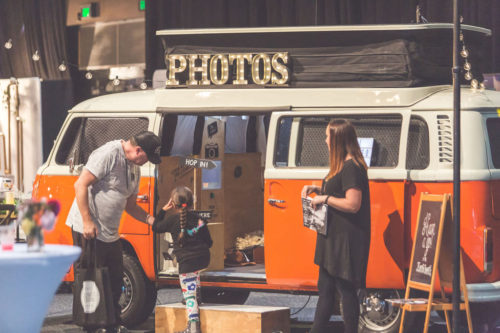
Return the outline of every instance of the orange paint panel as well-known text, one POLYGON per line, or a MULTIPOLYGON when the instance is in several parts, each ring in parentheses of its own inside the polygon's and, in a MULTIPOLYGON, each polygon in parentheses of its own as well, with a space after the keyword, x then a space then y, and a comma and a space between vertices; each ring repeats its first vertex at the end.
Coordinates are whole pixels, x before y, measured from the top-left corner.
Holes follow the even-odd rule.
MULTIPOLYGON (((460 209, 461 241, 461 245, 464 251, 464 266, 467 283, 494 282, 500 280, 500 257, 495 256, 495 262, 493 265, 493 271, 489 274, 484 273, 484 238, 483 233, 484 227, 489 227, 493 229, 494 241, 494 253, 500 253, 500 221, 494 218, 492 212, 492 201, 490 187, 491 183, 486 181, 467 181, 461 183, 461 205, 460 209)), ((408 235, 409 239, 408 266, 412 247, 420 198, 420 194, 426 192, 434 194, 453 193, 453 183, 412 183, 410 191, 411 199, 411 205, 409 213, 411 217, 411 234, 408 235)))
MULTIPOLYGON (((119 234, 140 234, 147 235, 150 231, 150 227, 146 224, 138 221, 125 212, 122 216, 120 223, 119 234)), ((145 195, 151 199, 150 190, 151 179, 146 177, 141 177, 141 182, 140 180, 138 195, 145 195)), ((147 200, 146 202, 137 202, 140 207, 151 214, 152 214, 152 208, 150 211, 151 200, 147 200)))
MULTIPOLYGON (((71 245, 73 242, 70 228, 65 225, 67 217, 75 196, 74 187, 74 183, 77 179, 77 176, 53 176, 46 175, 37 177, 35 181, 36 189, 33 193, 33 199, 40 199, 44 197, 60 200, 61 208, 53 231, 45 232, 45 242, 48 244, 64 244, 71 245)), ((153 249, 152 233, 149 226, 132 218, 132 217, 125 213, 122 218, 119 231, 122 237, 129 241, 136 253, 140 261, 147 276, 154 280, 153 249)), ((150 190, 151 178, 142 177, 139 188, 139 194, 146 194, 151 199, 150 190)), ((149 201, 147 202, 138 204, 152 214, 153 212, 149 201)), ((72 281, 74 277, 71 270, 64 278, 65 281, 72 281)))
POLYGON ((372 288, 403 288, 405 283, 404 278, 404 268, 405 262, 404 251, 405 247, 404 230, 404 182, 370 181, 371 213, 371 237, 367 276, 367 287, 372 288))
POLYGON ((315 286, 317 281, 318 269, 313 263, 316 234, 315 232, 303 226, 300 193, 306 182, 302 181, 280 180, 266 180, 265 184, 264 207, 264 220, 266 277, 269 284, 283 285, 300 287, 315 286), (274 206, 268 203, 268 199, 284 200, 284 203, 278 203, 274 206))
MULTIPOLYGON (((316 238, 315 232, 303 226, 300 193, 304 185, 311 184, 311 181, 299 180, 273 180, 267 179, 265 186, 265 245, 266 275, 268 284, 285 285, 291 288, 308 288, 317 284, 318 267, 313 263, 316 238), (268 198, 285 201, 272 205, 267 202, 268 198)), ((404 186, 403 182, 370 182, 372 201, 384 197, 384 201, 372 203, 372 237, 368 270, 367 283, 370 288, 379 287, 402 288, 404 284, 403 272, 404 258, 404 228, 403 224, 404 186)), ((321 181, 317 181, 313 184, 321 185, 321 181)))

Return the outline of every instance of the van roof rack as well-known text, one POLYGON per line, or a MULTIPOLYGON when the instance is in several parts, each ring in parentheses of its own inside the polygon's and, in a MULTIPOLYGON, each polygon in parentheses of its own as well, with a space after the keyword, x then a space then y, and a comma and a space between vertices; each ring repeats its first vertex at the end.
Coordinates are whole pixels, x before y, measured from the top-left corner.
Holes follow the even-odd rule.
MULTIPOLYGON (((453 25, 449 23, 427 23, 423 24, 364 25, 273 27, 161 30, 156 33, 163 41, 166 62, 174 56, 182 58, 191 55, 203 55, 226 57, 230 54, 242 54, 262 57, 287 54, 286 64, 289 76, 286 82, 287 87, 315 88, 322 87, 408 87, 451 84, 453 25)), ((462 24, 463 44, 469 51, 468 61, 472 66, 472 75, 479 79, 482 75, 481 67, 484 41, 491 36, 491 30, 462 24)), ((222 84, 211 84, 213 88, 233 87, 243 88, 241 85, 233 84, 236 74, 236 62, 232 60, 229 64, 230 79, 222 84)), ((175 88, 189 87, 189 61, 184 70, 174 75, 181 79, 174 82, 175 88)), ((262 84, 263 80, 258 83, 250 82, 245 88, 273 87, 273 84, 262 84)), ((252 69, 248 61, 245 66, 245 76, 252 80, 252 69)))

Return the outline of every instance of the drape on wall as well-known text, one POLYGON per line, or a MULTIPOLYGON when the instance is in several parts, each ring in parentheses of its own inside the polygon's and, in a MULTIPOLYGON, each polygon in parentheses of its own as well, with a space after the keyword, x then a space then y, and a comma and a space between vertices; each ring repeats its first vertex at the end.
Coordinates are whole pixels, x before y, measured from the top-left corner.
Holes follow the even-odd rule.
MULTIPOLYGON (((416 5, 421 6, 421 13, 429 23, 452 22, 453 0, 293 0, 148 0, 146 8, 146 77, 151 78, 155 69, 164 68, 164 50, 160 39, 155 35, 157 30, 167 29, 233 27, 291 26, 308 25, 396 24, 416 22, 416 5)), ((500 72, 500 0, 463 0, 462 5, 463 24, 475 25, 491 29, 493 34, 485 49, 488 54, 484 57, 487 61, 483 65, 484 72, 500 72)))
POLYGON ((58 67, 64 59, 67 63, 66 46, 66 29, 65 25, 66 9, 65 0, 1 0, 0 8, 0 77, 5 78, 12 77, 39 77, 46 80, 70 79, 69 69, 63 72, 59 71, 58 67), (31 59, 37 49, 41 59, 36 62, 31 59), (3 44, 12 38, 12 49, 6 49, 3 44))

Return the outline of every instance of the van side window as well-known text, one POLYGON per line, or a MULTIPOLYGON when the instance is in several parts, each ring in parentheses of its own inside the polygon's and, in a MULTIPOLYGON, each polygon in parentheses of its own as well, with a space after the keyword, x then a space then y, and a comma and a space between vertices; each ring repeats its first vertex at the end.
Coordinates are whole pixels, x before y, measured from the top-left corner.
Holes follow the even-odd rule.
POLYGON ((74 158, 74 164, 85 164, 92 151, 109 141, 120 139, 126 140, 135 134, 148 129, 148 119, 144 118, 86 118, 80 117, 72 120, 65 133, 58 151, 56 155, 56 164, 68 165, 71 158, 74 158))
POLYGON ((500 169, 500 118, 488 118, 487 121, 487 127, 489 138, 490 147, 493 164, 495 168, 500 169))
POLYGON ((288 166, 288 161, 290 141, 290 137, 292 121, 291 117, 280 118, 280 123, 279 123, 277 139, 275 152, 274 157, 274 164, 279 167, 284 167, 288 166))
POLYGON ((406 155, 406 169, 411 170, 421 170, 427 168, 430 162, 429 143, 429 132, 427 124, 421 117, 415 116, 411 116, 410 121, 406 155))
POLYGON ((324 167, 329 165, 327 147, 325 141, 325 129, 330 119, 341 118, 349 120, 355 128, 358 138, 364 141, 368 145, 361 147, 367 163, 370 167, 388 167, 393 168, 397 166, 398 162, 399 150, 401 134, 402 115, 365 115, 361 116, 345 115, 336 117, 320 118, 308 117, 301 120, 297 145, 296 166, 309 166, 324 167))

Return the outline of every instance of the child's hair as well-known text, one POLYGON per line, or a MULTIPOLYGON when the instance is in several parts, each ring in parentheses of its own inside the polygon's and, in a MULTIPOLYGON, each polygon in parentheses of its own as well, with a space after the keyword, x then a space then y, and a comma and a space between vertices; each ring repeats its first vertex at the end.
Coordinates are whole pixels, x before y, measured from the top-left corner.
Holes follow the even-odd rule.
POLYGON ((182 186, 177 186, 171 193, 171 198, 176 208, 181 208, 180 219, 180 227, 181 231, 179 235, 178 242, 181 248, 184 244, 184 237, 186 232, 187 214, 187 210, 193 206, 193 196, 192 192, 188 187, 182 186))

